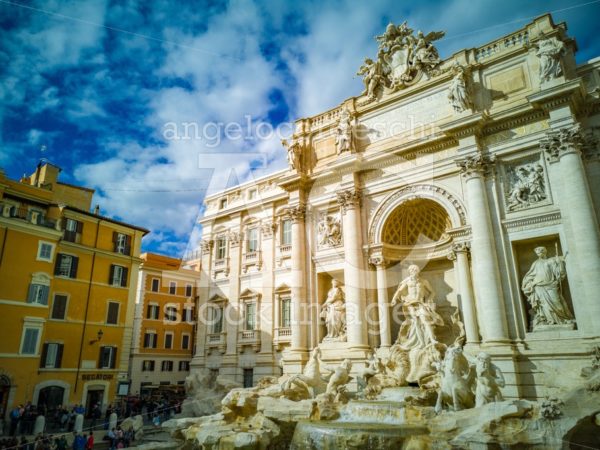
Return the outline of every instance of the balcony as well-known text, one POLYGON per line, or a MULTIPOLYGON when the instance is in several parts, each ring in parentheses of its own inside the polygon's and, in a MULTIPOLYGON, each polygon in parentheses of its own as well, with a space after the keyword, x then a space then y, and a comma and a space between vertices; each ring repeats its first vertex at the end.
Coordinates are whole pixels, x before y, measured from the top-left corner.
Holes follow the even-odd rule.
POLYGON ((291 341, 291 337, 292 333, 290 327, 280 327, 275 329, 274 337, 273 341, 273 345, 276 351, 281 351, 284 346, 288 345, 291 341))
POLYGON ((217 349, 221 354, 224 354, 226 350, 226 334, 223 332, 219 333, 211 333, 207 335, 207 342, 206 347, 208 353, 211 353, 213 349, 217 349))
POLYGON ((213 263, 213 268, 212 273, 213 279, 217 278, 221 275, 228 278, 230 269, 229 268, 229 258, 223 258, 221 259, 216 259, 213 263))
POLYGON ((259 272, 262 267, 262 253, 259 249, 255 251, 249 251, 243 254, 243 260, 242 269, 243 273, 247 273, 250 268, 255 267, 259 272))
POLYGON ((24 206, 19 207, 9 204, 0 204, 0 209, 2 217, 20 220, 35 225, 51 229, 56 229, 57 225, 56 221, 47 219, 43 212, 30 209, 24 206))
POLYGON ((256 352, 260 351, 260 330, 241 330, 238 335, 238 348, 242 348, 245 346, 251 346, 254 350, 256 352))

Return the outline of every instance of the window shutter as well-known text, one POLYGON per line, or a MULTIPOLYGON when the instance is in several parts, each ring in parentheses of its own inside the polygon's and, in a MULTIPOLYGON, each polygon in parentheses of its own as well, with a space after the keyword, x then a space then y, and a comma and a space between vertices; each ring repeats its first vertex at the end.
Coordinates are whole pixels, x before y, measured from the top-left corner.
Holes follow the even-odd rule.
POLYGON ((128 276, 128 268, 124 267, 123 268, 122 272, 121 285, 122 287, 126 287, 127 286, 128 276))
POLYGON ((46 342, 43 346, 42 352, 40 360, 40 368, 44 368, 46 365, 46 361, 48 348, 48 344, 46 342))
POLYGON ((152 309, 151 305, 147 305, 147 315, 146 313, 147 319, 151 319, 153 318, 151 314, 152 309))
POLYGON ((125 254, 127 255, 131 255, 131 236, 127 235, 126 237, 125 246, 125 254))
POLYGON ((49 287, 50 286, 43 286, 41 287, 42 291, 42 295, 41 296, 43 305, 48 305, 49 287))
POLYGON ((113 369, 116 367, 116 361, 117 351, 117 347, 112 347, 111 359, 110 364, 110 368, 113 369))
POLYGON ((77 221, 77 233, 81 234, 83 230, 83 222, 79 221, 77 221))
POLYGON ((70 273, 70 278, 75 278, 77 277, 78 259, 80 258, 73 256, 72 259, 72 261, 70 273))
POLYGON ((115 268, 115 267, 116 266, 111 264, 109 274, 109 278, 108 283, 109 285, 113 285, 113 280, 115 268))
POLYGON ((102 368, 102 361, 104 350, 105 347, 101 346, 99 350, 98 367, 98 368, 102 368))
POLYGON ((64 255, 59 253, 58 252, 56 259, 55 267, 54 271, 54 275, 59 275, 60 268, 62 261, 64 255))
POLYGON ((61 367, 63 351, 64 344, 58 344, 57 351, 56 359, 55 364, 55 368, 59 368, 61 367))
POLYGON ((35 286, 34 284, 30 284, 29 286, 27 299, 27 303, 33 303, 35 299, 35 286))

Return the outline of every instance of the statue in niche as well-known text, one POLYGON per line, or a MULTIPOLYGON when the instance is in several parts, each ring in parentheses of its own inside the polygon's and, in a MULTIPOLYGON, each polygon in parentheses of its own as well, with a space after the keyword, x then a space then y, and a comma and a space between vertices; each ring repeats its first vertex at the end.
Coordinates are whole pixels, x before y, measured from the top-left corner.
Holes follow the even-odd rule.
POLYGON ((471 91, 468 76, 468 72, 467 68, 457 63, 452 68, 454 75, 448 90, 448 98, 456 113, 460 113, 472 107, 471 91))
POLYGON ((547 198, 544 175, 544 168, 539 164, 534 165, 527 165, 519 167, 514 171, 513 180, 507 196, 508 209, 512 210, 529 206, 532 204, 540 202, 547 198))
POLYGON ((346 319, 345 315, 346 309, 344 292, 339 285, 339 281, 333 278, 332 283, 332 287, 329 291, 326 299, 323 305, 323 309, 321 313, 320 317, 325 319, 325 322, 327 330, 327 335, 324 337, 323 342, 346 342, 346 319))
POLYGON ((346 151, 352 153, 355 151, 354 138, 354 126, 352 122, 353 117, 346 107, 344 107, 341 112, 340 117, 336 131, 335 141, 337 153, 339 155, 346 151))
POLYGON ((542 39, 533 45, 537 49, 536 54, 540 59, 540 63, 539 74, 541 82, 546 82, 556 78, 562 74, 562 68, 560 63, 560 59, 566 51, 564 43, 555 37, 542 39))
POLYGON ((340 245, 342 238, 341 227, 339 218, 333 217, 334 216, 325 215, 321 220, 318 225, 318 240, 319 246, 323 247, 327 246, 334 247, 340 245))
POLYGON ((491 402, 502 401, 503 397, 500 388, 505 387, 505 379, 500 369, 492 363, 490 355, 484 352, 478 354, 475 366, 476 378, 475 401, 475 406, 479 407, 491 402))
POLYGON ((420 277, 420 269, 416 264, 408 267, 409 276, 402 281, 392 299, 392 307, 400 301, 406 318, 399 331, 398 342, 404 350, 410 350, 414 348, 425 348, 430 345, 437 343, 434 327, 444 325, 442 318, 436 311, 436 306, 434 301, 435 293, 429 282, 420 277))
POLYGON ((522 283, 522 289, 526 296, 532 312, 532 330, 554 325, 574 324, 575 320, 562 294, 562 281, 566 278, 565 256, 547 257, 547 249, 542 246, 533 249, 538 257, 524 277, 522 283))
POLYGON ((299 172, 302 171, 302 146, 297 140, 293 139, 289 143, 285 138, 281 142, 287 151, 287 158, 290 168, 299 172))

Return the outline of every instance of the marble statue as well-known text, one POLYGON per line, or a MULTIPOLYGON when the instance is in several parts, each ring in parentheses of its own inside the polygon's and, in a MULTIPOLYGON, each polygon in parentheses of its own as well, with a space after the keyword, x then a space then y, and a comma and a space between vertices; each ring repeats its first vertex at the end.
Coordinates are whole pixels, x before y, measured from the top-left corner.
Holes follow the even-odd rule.
POLYGON ((349 359, 344 359, 340 364, 340 365, 334 368, 329 368, 331 375, 328 382, 325 393, 333 398, 335 402, 343 401, 342 397, 345 393, 345 385, 349 383, 352 378, 350 375, 352 364, 349 359))
POLYGON ((333 278, 332 283, 332 287, 329 291, 326 299, 323 305, 323 309, 321 313, 321 317, 324 318, 327 330, 327 335, 324 337, 323 342, 331 342, 333 341, 342 342, 346 341, 346 319, 345 314, 346 310, 344 293, 342 289, 339 285, 339 281, 333 278))
POLYGON ((287 149, 287 160, 290 168, 299 172, 302 171, 302 146, 297 140, 293 139, 289 143, 285 138, 281 142, 283 146, 287 149))
POLYGON ((424 348, 437 342, 434 326, 444 326, 442 318, 436 311, 436 306, 434 301, 435 293, 430 283, 426 280, 420 277, 420 268, 414 264, 408 267, 409 276, 400 283, 392 299, 392 307, 401 301, 403 312, 406 318, 399 331, 398 342, 404 350, 409 350, 416 348, 424 348))
POLYGON ((507 201, 508 209, 512 210, 529 206, 532 204, 539 203, 547 198, 545 186, 544 169, 539 163, 535 165, 526 165, 516 168, 513 173, 509 191, 507 195, 507 201))
POLYGON ((453 67, 454 76, 450 84, 448 91, 448 98, 455 112, 460 113, 470 108, 473 106, 467 68, 457 63, 453 67))
POLYGON ((314 398, 320 391, 324 391, 326 384, 321 374, 320 367, 321 363, 320 359, 321 353, 320 347, 316 347, 311 352, 309 360, 301 374, 297 374, 283 381, 281 384, 282 391, 284 396, 292 400, 301 399, 314 398))
POLYGON ((502 401, 503 399, 500 389, 505 386, 504 376, 498 367, 492 363, 490 355, 484 352, 480 352, 477 357, 475 366, 476 376, 475 406, 479 407, 491 402, 502 401))
POLYGON ((522 288, 532 309, 532 330, 547 326, 569 324, 573 324, 575 320, 562 294, 562 281, 566 278, 565 256, 547 257, 547 249, 542 246, 533 249, 539 259, 535 260, 525 275, 522 282, 522 288))
POLYGON ((336 130, 336 135, 335 140, 337 155, 347 152, 353 153, 355 150, 355 142, 353 118, 348 109, 344 107, 341 112, 339 121, 336 130))
POLYGON ((439 67, 441 63, 437 50, 432 43, 444 36, 445 32, 433 32, 425 34, 419 30, 415 36, 414 32, 405 22, 397 26, 391 23, 386 28, 385 33, 376 37, 378 44, 378 52, 376 61, 366 58, 364 63, 356 74, 362 76, 365 88, 361 95, 366 95, 366 100, 362 104, 369 103, 376 100, 379 92, 386 89, 390 92, 403 88, 418 81, 423 73, 428 76, 434 76, 440 73, 439 67))
POLYGON ((541 82, 546 82, 556 78, 562 74, 562 68, 560 62, 560 60, 566 51, 564 43, 555 37, 542 39, 533 45, 537 49, 536 54, 540 59, 540 63, 539 74, 541 82))
POLYGON ((342 240, 341 224, 339 218, 327 215, 325 215, 320 221, 318 225, 318 240, 319 246, 324 247, 328 246, 333 247, 340 245, 342 240))
POLYGON ((435 409, 436 413, 440 413, 444 406, 448 406, 454 411, 471 408, 475 405, 475 397, 472 390, 473 378, 473 371, 467 359, 464 355, 461 347, 452 345, 448 348, 442 362, 438 364, 438 369, 440 377, 440 384, 435 409))

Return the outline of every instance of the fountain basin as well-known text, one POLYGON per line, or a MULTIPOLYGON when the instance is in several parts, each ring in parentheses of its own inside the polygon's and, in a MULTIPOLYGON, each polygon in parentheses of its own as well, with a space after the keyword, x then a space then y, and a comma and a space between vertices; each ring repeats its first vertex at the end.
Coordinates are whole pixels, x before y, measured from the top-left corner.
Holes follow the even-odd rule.
POLYGON ((428 442, 428 430, 425 426, 410 424, 399 425, 391 424, 346 422, 333 421, 329 422, 323 421, 313 422, 304 420, 297 423, 290 448, 292 450, 308 449, 315 450, 360 449, 398 449, 405 448, 409 445, 415 448, 427 448, 422 446, 428 442))

